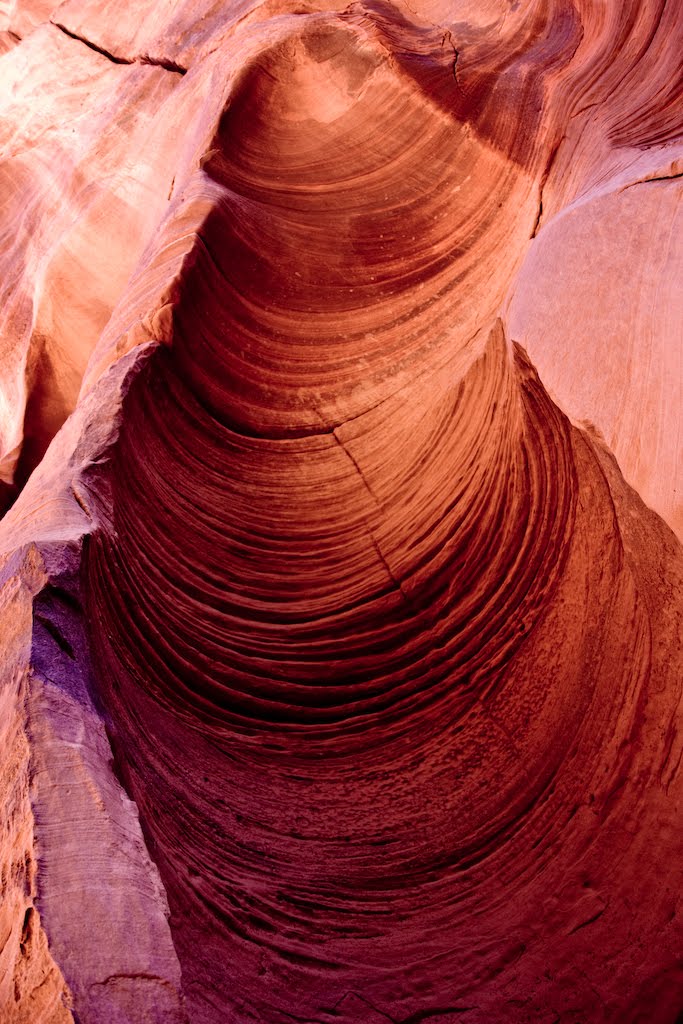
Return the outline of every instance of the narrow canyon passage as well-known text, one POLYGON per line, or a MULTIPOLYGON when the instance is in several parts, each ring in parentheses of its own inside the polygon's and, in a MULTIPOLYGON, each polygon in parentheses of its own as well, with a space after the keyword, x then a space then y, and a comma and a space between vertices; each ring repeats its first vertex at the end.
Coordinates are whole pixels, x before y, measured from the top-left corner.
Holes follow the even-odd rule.
POLYGON ((11 242, 0 259, 0 476, 16 500, 0 522, 1 794, 0 1024, 679 1024, 683 995, 680 954, 683 553, 677 529, 680 338, 676 333, 681 141, 680 8, 668 1, 451 0, 246 0, 167 5, 151 0, 108 14, 98 0, 20 1, 0 17, 1 98, 0 229, 11 242))
MULTIPOLYGON (((538 963, 547 966, 534 1000, 542 1007, 592 1007, 594 988, 605 993, 606 1018, 630 1008, 634 990, 606 959, 574 966, 575 934, 589 921, 606 953, 623 943, 623 908, 611 888, 615 851, 635 899, 647 900, 653 919, 673 900, 677 867, 665 853, 658 867, 658 890, 641 890, 637 871, 649 837, 629 829, 630 802, 649 777, 635 769, 659 727, 652 679, 676 681, 651 639, 652 580, 644 591, 623 545, 609 487, 595 450, 553 408, 521 353, 514 360, 498 326, 483 356, 456 387, 431 380, 430 403, 389 401, 353 423, 354 436, 341 443, 333 433, 274 440, 238 434, 202 409, 169 349, 150 358, 126 397, 123 429, 111 465, 113 526, 92 536, 85 561, 93 648, 117 757, 172 903, 171 927, 197 1019, 219 1021, 226 1005, 237 1020, 284 1020, 303 1009, 313 1020, 364 1019, 354 1000, 334 1010, 346 992, 361 993, 393 1020, 441 1008, 431 991, 451 992, 455 1009, 470 1006, 498 1020, 515 999, 524 1007, 538 963)), ((660 957, 670 938, 651 933, 652 956, 660 957)), ((629 514, 649 515, 628 495, 629 514)))
MULTIPOLYGON (((649 977, 646 957, 636 978, 615 974, 611 962, 624 914, 609 884, 616 850, 624 876, 636 872, 644 837, 632 834, 618 795, 644 784, 630 766, 649 729, 642 710, 651 677, 675 679, 653 654, 648 604, 627 558, 600 455, 549 400, 524 354, 493 320, 484 339, 466 337, 467 304, 489 288, 476 253, 520 219, 514 166, 494 190, 481 191, 496 152, 437 107, 357 31, 325 25, 268 50, 240 79, 203 169, 220 189, 178 282, 168 343, 150 356, 124 398, 120 436, 106 471, 112 525, 91 536, 84 568, 95 663, 116 756, 166 888, 191 1018, 241 1020, 419 1020, 473 1012, 476 1020, 523 1020, 528 1012, 590 1011, 599 990, 606 1020, 625 1013, 649 977), (575 935, 589 923, 605 957, 574 960, 575 935), (607 772, 595 751, 614 749, 607 772)), ((672 903, 675 871, 663 855, 651 919, 672 903)), ((652 959, 673 955, 670 939, 652 930, 652 959)))

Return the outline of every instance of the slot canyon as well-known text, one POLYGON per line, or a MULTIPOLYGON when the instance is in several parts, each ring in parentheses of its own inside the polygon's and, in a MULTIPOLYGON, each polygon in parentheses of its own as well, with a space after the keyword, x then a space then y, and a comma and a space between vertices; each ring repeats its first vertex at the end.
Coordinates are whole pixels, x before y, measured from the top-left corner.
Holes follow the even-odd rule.
POLYGON ((0 0, 0 1024, 680 1024, 683 1020, 683 812, 683 7, 678 0, 124 0, 0 0))

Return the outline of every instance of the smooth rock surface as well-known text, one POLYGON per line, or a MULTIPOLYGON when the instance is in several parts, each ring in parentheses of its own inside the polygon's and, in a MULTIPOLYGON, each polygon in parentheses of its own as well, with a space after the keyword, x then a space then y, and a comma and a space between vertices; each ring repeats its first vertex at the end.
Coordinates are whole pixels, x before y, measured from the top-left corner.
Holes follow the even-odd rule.
POLYGON ((0 1022, 11 1024, 423 1024, 678 1024, 683 1007, 680 916, 683 644, 681 234, 683 8, 674 0, 456 0, 150 1, 120 6, 93 0, 0 2, 0 465, 5 513, 0 523, 0 930, 0 1022))

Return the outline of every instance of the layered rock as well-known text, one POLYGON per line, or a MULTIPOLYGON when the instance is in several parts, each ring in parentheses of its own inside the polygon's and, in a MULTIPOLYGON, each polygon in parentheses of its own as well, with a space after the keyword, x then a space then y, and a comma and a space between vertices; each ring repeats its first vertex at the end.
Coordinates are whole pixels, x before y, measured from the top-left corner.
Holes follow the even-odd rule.
POLYGON ((7 1021, 376 1022, 676 1022, 683 1001, 679 961, 680 805, 683 553, 680 543, 680 339, 676 334, 681 138, 678 68, 683 18, 674 3, 394 3, 149 4, 114 16, 100 3, 69 0, 58 7, 17 3, 4 14, 5 146, 2 446, 8 511, 1 523, 5 814, 0 998, 7 1021))

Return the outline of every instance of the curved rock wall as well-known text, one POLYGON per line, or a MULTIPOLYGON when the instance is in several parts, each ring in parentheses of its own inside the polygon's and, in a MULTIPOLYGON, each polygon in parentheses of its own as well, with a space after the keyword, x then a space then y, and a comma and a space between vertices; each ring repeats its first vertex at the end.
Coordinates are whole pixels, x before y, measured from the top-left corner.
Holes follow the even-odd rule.
POLYGON ((0 523, 1 724, 4 731, 0 1021, 393 1024, 677 1024, 683 1005, 680 962, 682 621, 680 216, 682 11, 674 0, 623 3, 390 0, 164 4, 153 0, 115 12, 95 0, 25 3, 1 6, 3 300, 0 309, 0 465, 8 510, 0 523))

